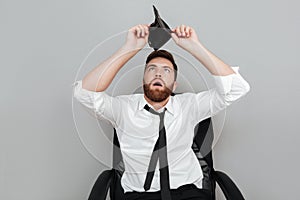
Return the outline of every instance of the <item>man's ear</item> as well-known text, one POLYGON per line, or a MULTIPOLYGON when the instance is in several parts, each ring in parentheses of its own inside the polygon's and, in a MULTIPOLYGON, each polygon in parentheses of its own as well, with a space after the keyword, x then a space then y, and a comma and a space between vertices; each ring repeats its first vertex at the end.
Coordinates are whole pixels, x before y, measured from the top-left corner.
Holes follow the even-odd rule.
POLYGON ((174 82, 172 91, 173 93, 176 89, 178 84, 175 80, 174 82))

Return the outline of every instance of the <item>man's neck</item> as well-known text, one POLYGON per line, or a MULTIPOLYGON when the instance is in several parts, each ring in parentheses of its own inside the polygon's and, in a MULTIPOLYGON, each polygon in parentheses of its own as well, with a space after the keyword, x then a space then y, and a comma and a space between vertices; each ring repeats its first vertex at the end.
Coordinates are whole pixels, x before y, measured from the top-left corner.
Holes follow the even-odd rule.
POLYGON ((165 100, 161 102, 155 102, 151 100, 145 95, 144 96, 144 97, 147 102, 148 103, 156 110, 158 110, 165 106, 168 102, 170 97, 170 96, 165 100))

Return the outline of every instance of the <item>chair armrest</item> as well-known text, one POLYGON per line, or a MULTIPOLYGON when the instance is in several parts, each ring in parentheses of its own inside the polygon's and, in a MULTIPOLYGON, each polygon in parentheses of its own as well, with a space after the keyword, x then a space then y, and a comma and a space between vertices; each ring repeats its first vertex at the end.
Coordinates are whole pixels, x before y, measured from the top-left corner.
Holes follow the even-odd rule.
POLYGON ((221 189, 227 200, 245 200, 245 199, 240 191, 236 185, 230 178, 229 176, 224 173, 220 171, 214 171, 213 176, 214 180, 217 182, 221 189))
POLYGON ((113 170, 106 170, 100 174, 95 183, 90 193, 88 200, 106 200, 107 194, 110 187, 113 175, 113 170))

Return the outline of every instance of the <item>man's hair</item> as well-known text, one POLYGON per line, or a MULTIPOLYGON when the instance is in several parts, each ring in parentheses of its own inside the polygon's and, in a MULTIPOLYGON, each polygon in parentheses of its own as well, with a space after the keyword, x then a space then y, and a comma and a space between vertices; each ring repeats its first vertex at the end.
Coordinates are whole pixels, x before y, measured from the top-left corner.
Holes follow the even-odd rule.
POLYGON ((156 50, 154 51, 148 55, 147 59, 146 60, 146 65, 153 59, 159 57, 160 57, 164 58, 168 60, 172 63, 174 70, 174 76, 176 81, 177 75, 177 71, 178 69, 173 56, 171 53, 165 50, 156 50))

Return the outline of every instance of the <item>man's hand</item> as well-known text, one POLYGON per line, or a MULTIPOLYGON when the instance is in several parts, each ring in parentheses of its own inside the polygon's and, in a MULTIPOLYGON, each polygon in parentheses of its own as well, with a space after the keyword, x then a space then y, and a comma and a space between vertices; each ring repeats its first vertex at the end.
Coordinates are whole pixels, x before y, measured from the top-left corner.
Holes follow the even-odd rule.
POLYGON ((108 88, 118 71, 137 53, 144 47, 148 40, 149 30, 149 25, 137 25, 128 30, 127 37, 125 44, 116 52, 111 56, 105 60, 96 67, 91 71, 83 78, 82 85, 83 88, 90 91, 100 92, 104 91, 108 88))
POLYGON ((197 35, 194 29, 191 27, 184 25, 182 25, 177 27, 172 30, 173 33, 171 35, 173 39, 177 45, 191 53, 194 49, 196 45, 200 43, 197 35))
POLYGON ((172 30, 172 31, 171 35, 176 44, 187 51, 192 55, 206 67, 211 74, 219 76, 223 76, 235 73, 230 66, 225 63, 211 52, 203 46, 200 42, 196 33, 194 29, 190 27, 185 25, 181 25, 172 30))
POLYGON ((146 44, 148 42, 149 32, 149 25, 137 25, 129 29, 126 40, 125 47, 130 50, 139 50, 143 48, 146 44))

